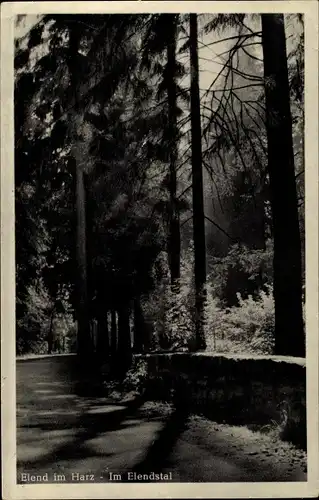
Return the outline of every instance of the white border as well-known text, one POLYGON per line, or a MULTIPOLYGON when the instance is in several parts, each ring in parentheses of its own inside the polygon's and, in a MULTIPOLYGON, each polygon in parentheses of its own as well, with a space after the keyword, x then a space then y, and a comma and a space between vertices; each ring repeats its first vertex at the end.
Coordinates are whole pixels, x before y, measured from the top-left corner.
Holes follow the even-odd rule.
POLYGON ((2 479, 4 499, 35 499, 126 498, 261 498, 265 497, 290 498, 302 498, 316 497, 319 491, 318 472, 319 451, 318 446, 318 359, 319 355, 318 344, 318 305, 319 301, 318 284, 318 100, 318 1, 303 0, 299 1, 207 2, 174 1, 70 2, 14 2, 2 4, 1 9, 1 309, 2 421, 2 479), (120 484, 68 485, 16 485, 15 443, 16 435, 15 404, 15 318, 14 214, 13 91, 13 18, 18 14, 60 13, 89 13, 195 12, 262 12, 305 13, 305 67, 306 71, 305 88, 305 140, 306 162, 305 188, 306 192, 306 314, 307 338, 307 418, 308 440, 308 481, 304 483, 183 483, 169 484, 165 483, 132 485, 120 484))

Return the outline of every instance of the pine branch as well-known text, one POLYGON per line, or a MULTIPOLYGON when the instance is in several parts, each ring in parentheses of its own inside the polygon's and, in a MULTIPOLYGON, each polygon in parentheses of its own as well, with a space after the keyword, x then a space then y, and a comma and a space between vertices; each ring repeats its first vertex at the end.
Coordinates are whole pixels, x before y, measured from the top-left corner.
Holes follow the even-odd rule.
POLYGON ((255 83, 257 84, 253 84, 245 85, 241 86, 232 88, 220 89, 214 90, 214 93, 221 92, 225 92, 243 89, 245 88, 260 87, 264 87, 264 84, 262 83, 259 84, 255 83))
POLYGON ((204 216, 206 220, 207 220, 217 228, 231 240, 235 242, 239 241, 238 240, 233 238, 233 237, 218 224, 209 217, 206 214, 205 216, 204 216))
POLYGON ((182 193, 178 195, 178 199, 179 199, 185 194, 192 188, 192 184, 190 184, 182 193))
MULTIPOLYGON (((263 62, 263 60, 254 55, 253 55, 250 53, 245 49, 246 45, 242 45, 244 46, 241 46, 241 48, 245 54, 249 56, 251 58, 259 62, 263 62)), ((248 46, 251 45, 250 43, 248 46)))
POLYGON ((189 217, 184 221, 180 223, 180 228, 183 226, 193 218, 193 215, 192 215, 189 217))
POLYGON ((295 179, 296 179, 301 175, 303 175, 305 171, 303 169, 302 171, 298 173, 295 175, 295 179))
MULTIPOLYGON (((255 197, 255 195, 252 188, 252 181, 251 179, 250 172, 245 162, 244 158, 242 154, 240 145, 236 140, 233 135, 232 131, 230 128, 229 123, 222 118, 220 117, 219 113, 214 112, 214 116, 215 116, 222 120, 222 122, 224 126, 227 131, 234 148, 238 155, 244 169, 250 180, 251 190, 250 188, 252 198, 256 204, 255 197)), ((228 116, 228 114, 226 111, 226 116, 228 116)))
MULTIPOLYGON (((203 163, 206 170, 209 173, 211 180, 213 183, 215 187, 219 204, 221 209, 222 213, 225 213, 224 209, 219 192, 218 186, 215 180, 214 175, 213 169, 209 166, 205 160, 203 158, 203 163)), ((227 178, 227 183, 228 181, 228 175, 227 178)), ((214 199, 213 202, 214 204, 214 199)))
POLYGON ((221 43, 231 40, 247 39, 255 37, 261 37, 262 32, 261 31, 250 34, 244 34, 240 35, 240 34, 225 38, 206 44, 204 45, 207 47, 221 43))

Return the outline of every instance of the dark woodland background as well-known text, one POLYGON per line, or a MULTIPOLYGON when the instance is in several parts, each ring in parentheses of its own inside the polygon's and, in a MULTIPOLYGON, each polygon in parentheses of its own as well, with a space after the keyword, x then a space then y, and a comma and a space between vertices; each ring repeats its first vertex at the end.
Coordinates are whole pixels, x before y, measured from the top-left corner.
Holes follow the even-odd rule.
POLYGON ((28 26, 28 15, 16 18, 15 79, 15 196, 16 226, 16 343, 18 355, 29 353, 77 352, 84 363, 103 363, 110 357, 118 368, 126 370, 134 353, 178 350, 305 356, 304 308, 304 160, 303 141, 304 119, 304 36, 302 15, 254 14, 147 14, 143 15, 41 15, 28 26))

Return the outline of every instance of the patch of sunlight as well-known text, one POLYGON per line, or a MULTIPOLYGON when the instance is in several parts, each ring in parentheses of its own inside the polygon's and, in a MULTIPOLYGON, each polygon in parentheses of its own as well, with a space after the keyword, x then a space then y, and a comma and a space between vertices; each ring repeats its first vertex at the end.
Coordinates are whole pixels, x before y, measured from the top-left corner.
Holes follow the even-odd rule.
POLYGON ((51 382, 51 381, 49 382, 36 382, 36 385, 41 386, 65 386, 65 382, 63 381, 64 382, 59 381, 55 381, 51 382))
POLYGON ((141 419, 129 419, 121 422, 121 425, 130 426, 134 426, 143 424, 145 422, 141 419))
POLYGON ((70 430, 68 429, 54 429, 56 430, 52 430, 44 432, 41 439, 45 439, 60 438, 72 438, 74 437, 74 433, 70 432, 70 430))
POLYGON ((35 443, 29 443, 24 445, 20 445, 18 449, 18 460, 22 462, 30 462, 34 461, 39 460, 46 455, 48 451, 47 446, 47 442, 45 447, 44 445, 38 447, 33 444, 35 443))
POLYGON ((56 394, 51 396, 52 399, 60 399, 69 398, 76 399, 76 396, 73 394, 56 394))
POLYGON ((40 390, 35 390, 36 393, 40 394, 44 394, 55 393, 55 391, 50 389, 38 389, 40 390))
POLYGON ((44 416, 61 415, 77 415, 79 412, 75 410, 71 410, 67 409, 64 410, 60 409, 55 411, 53 410, 43 411, 39 411, 37 412, 37 416, 44 416))
POLYGON ((123 410, 127 407, 123 406, 117 406, 113 405, 115 406, 107 406, 97 407, 90 409, 89 409, 87 413, 92 414, 97 414, 110 413, 114 412, 118 410, 123 410))

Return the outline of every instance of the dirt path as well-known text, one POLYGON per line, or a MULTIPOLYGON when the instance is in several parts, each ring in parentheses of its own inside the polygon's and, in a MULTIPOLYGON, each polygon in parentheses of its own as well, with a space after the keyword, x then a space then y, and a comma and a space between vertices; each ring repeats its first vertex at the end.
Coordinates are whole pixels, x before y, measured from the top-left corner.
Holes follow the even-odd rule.
POLYGON ((87 482, 93 474, 95 482, 110 482, 110 473, 119 475, 119 479, 128 480, 128 471, 146 475, 152 472, 171 473, 172 481, 208 481, 212 482, 251 481, 306 481, 306 459, 303 453, 288 445, 245 428, 225 426, 208 421, 202 418, 188 415, 181 410, 174 410, 152 403, 145 403, 139 399, 118 403, 105 398, 78 397, 74 375, 74 357, 61 356, 17 361, 17 479, 19 483, 29 480, 27 474, 43 475, 50 483, 56 478, 66 482, 79 481, 82 474, 87 475, 87 482))

